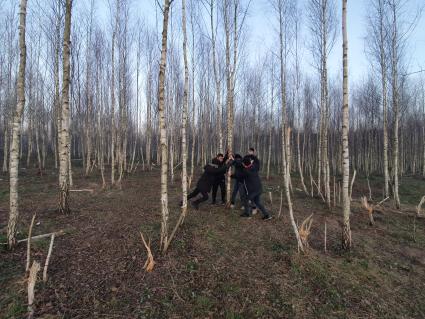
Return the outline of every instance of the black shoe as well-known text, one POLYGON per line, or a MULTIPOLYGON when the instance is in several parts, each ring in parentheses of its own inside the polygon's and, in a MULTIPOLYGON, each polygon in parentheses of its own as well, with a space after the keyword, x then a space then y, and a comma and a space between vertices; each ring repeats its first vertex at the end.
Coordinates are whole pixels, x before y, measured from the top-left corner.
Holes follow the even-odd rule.
POLYGON ((249 215, 244 213, 240 215, 240 217, 247 218, 251 218, 251 215, 249 215))
POLYGON ((216 205, 216 201, 212 201, 211 204, 212 205, 216 205))
POLYGON ((262 220, 267 221, 272 219, 273 217, 270 215, 266 215, 262 217, 262 220))
POLYGON ((195 202, 191 202, 191 206, 196 210, 199 210, 199 202, 198 204, 195 200, 195 202))

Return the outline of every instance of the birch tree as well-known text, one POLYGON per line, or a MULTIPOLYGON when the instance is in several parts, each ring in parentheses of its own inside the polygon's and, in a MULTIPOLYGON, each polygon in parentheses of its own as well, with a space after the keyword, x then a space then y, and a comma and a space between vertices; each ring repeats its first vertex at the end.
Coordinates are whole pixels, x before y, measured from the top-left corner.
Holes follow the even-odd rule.
POLYGON ((187 211, 187 198, 188 186, 187 163, 188 150, 187 145, 187 117, 188 111, 189 77, 188 61, 187 52, 187 39, 186 16, 186 1, 182 0, 182 18, 183 40, 183 46, 184 68, 184 92, 183 99, 182 122, 182 127, 181 131, 182 141, 182 196, 183 203, 182 208, 182 215, 185 216, 187 211))
POLYGON ((19 212, 18 199, 19 201, 18 192, 19 155, 20 145, 22 116, 25 104, 25 80, 26 60, 27 56, 26 49, 26 37, 25 39, 26 29, 27 1, 25 0, 20 0, 19 25, 19 70, 17 82, 17 103, 13 118, 12 129, 12 139, 11 143, 9 168, 10 172, 10 209, 8 226, 7 230, 8 244, 9 248, 13 248, 16 243, 16 228, 19 212))
POLYGON ((163 16, 163 28, 162 35, 161 56, 158 81, 158 100, 159 122, 160 137, 161 157, 161 212, 162 216, 160 245, 165 251, 166 249, 168 241, 168 220, 169 216, 168 205, 168 156, 167 133, 165 111, 165 83, 167 59, 167 49, 168 25, 170 6, 174 0, 164 0, 164 4, 162 8, 163 16))
POLYGON ((399 56, 400 52, 399 51, 400 41, 398 31, 398 13, 401 3, 397 0, 390 0, 389 5, 391 18, 391 33, 390 37, 391 41, 390 47, 391 65, 392 93, 393 128, 393 194, 396 208, 400 209, 399 186, 399 90, 398 77, 400 57, 399 56))
POLYGON ((330 173, 328 147, 329 114, 328 61, 328 57, 335 41, 335 5, 334 0, 309 0, 309 10, 310 30, 312 35, 311 48, 320 77, 320 121, 318 159, 318 188, 320 193, 322 181, 324 186, 325 194, 325 198, 329 208, 331 204, 330 191, 330 173))
POLYGON ((348 80, 348 47, 347 24, 347 0, 342 0, 342 23, 343 45, 343 107, 342 134, 343 166, 343 225, 342 244, 343 248, 347 250, 351 248, 350 211, 349 182, 349 170, 350 166, 349 155, 349 143, 348 139, 349 127, 348 80))
POLYGON ((116 4, 115 19, 113 26, 111 45, 111 85, 110 89, 111 99, 111 145, 110 149, 111 157, 111 185, 114 186, 116 181, 115 180, 115 164, 116 160, 115 155, 116 155, 115 151, 116 147, 116 134, 115 111, 115 46, 118 23, 119 16, 120 6, 119 0, 116 0, 116 4))
POLYGON ((281 140, 282 164, 284 188, 285 196, 287 201, 290 221, 294 231, 297 241, 298 250, 304 251, 304 246, 301 240, 295 220, 290 190, 290 165, 288 162, 288 154, 289 145, 287 145, 290 130, 287 124, 287 98, 286 87, 287 83, 286 74, 286 59, 288 52, 288 31, 290 11, 292 4, 289 0, 277 0, 272 3, 278 16, 279 48, 280 84, 280 91, 279 89, 281 105, 281 140))
POLYGON ((384 193, 385 197, 389 197, 389 183, 390 179, 389 174, 388 145, 388 94, 387 90, 388 84, 388 77, 387 73, 388 65, 387 61, 388 53, 387 55, 386 45, 388 37, 388 32, 386 23, 387 7, 384 0, 373 0, 369 17, 368 18, 369 39, 368 43, 371 54, 375 59, 379 67, 381 80, 382 110, 383 108, 383 156, 384 164, 383 162, 384 178, 384 193))
POLYGON ((216 127, 218 134, 218 152, 223 153, 223 144, 222 123, 222 119, 221 108, 222 110, 221 101, 221 82, 218 67, 217 55, 216 40, 216 29, 214 26, 214 0, 209 0, 210 14, 211 37, 212 47, 212 60, 213 66, 214 78, 216 93, 215 97, 216 109, 216 119, 217 117, 216 127))
POLYGON ((62 100, 60 135, 59 178, 59 185, 60 189, 59 196, 59 211, 62 213, 70 213, 69 202, 70 172, 69 170, 70 159, 70 141, 69 137, 70 115, 69 90, 70 90, 70 51, 71 43, 70 39, 71 33, 71 24, 72 0, 66 0, 65 5, 65 20, 63 46, 63 77, 62 100))

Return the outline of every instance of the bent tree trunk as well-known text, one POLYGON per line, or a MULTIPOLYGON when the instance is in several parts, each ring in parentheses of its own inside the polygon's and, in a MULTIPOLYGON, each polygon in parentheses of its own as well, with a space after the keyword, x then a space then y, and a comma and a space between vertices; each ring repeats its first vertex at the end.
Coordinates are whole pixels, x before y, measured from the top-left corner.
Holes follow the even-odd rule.
POLYGON ((13 119, 12 134, 12 139, 10 153, 10 211, 7 234, 8 238, 8 245, 11 249, 16 243, 15 234, 16 236, 16 226, 19 212, 18 209, 18 182, 19 160, 20 139, 22 115, 25 103, 25 79, 26 57, 26 45, 25 41, 26 21, 26 16, 27 0, 21 0, 20 7, 19 39, 20 55, 19 70, 17 84, 17 104, 13 119))
POLYGON ((295 235, 297 240, 297 246, 299 251, 304 252, 304 246, 301 240, 294 216, 291 196, 290 191, 290 176, 287 150, 285 130, 287 126, 286 83, 286 79, 285 70, 286 72, 285 55, 284 22, 284 10, 283 3, 279 1, 278 3, 279 27, 279 46, 280 74, 280 85, 281 107, 281 135, 282 165, 284 186, 284 190, 287 201, 290 220, 295 235))
POLYGON ((72 0, 66 0, 66 9, 64 30, 63 51, 63 78, 62 101, 61 120, 60 143, 60 156, 59 161, 60 165, 59 170, 59 185, 60 189, 59 204, 59 211, 62 213, 69 213, 70 210, 69 205, 69 188, 70 184, 69 163, 70 142, 69 133, 70 113, 69 106, 70 69, 70 46, 71 20, 72 0))

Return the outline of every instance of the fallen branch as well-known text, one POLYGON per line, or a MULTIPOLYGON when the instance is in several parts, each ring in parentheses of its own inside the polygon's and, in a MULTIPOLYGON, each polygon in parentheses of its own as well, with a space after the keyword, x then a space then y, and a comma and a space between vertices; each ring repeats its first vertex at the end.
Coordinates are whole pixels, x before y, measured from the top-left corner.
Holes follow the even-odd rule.
MULTIPOLYGON (((61 231, 49 233, 40 235, 34 236, 29 239, 34 240, 36 240, 44 238, 49 237, 54 234, 57 236, 63 235, 66 233, 62 230, 59 230, 61 231)), ((17 243, 25 242, 28 241, 28 238, 24 239, 22 239, 17 241, 17 243)))
POLYGON ((146 272, 150 272, 153 270, 155 263, 151 250, 150 245, 150 240, 149 238, 149 243, 147 244, 144 238, 143 233, 139 233, 141 234, 141 238, 146 249, 148 254, 147 259, 143 267, 143 270, 144 268, 146 272))
POLYGON ((45 263, 43 273, 43 282, 47 282, 47 272, 50 259, 53 247, 54 240, 55 236, 54 232, 51 236, 51 240, 50 243, 47 257, 45 263))
POLYGON ((416 212, 412 213, 407 211, 399 211, 394 209, 388 210, 388 212, 409 217, 413 217, 416 216, 418 218, 423 219, 425 218, 425 214, 418 216, 416 212))
POLYGON ((383 203, 391 197, 386 197, 386 198, 379 202, 376 206, 376 207, 381 205, 383 203))
MULTIPOLYGON (((31 250, 30 245, 31 247, 31 240, 28 240, 27 247, 27 253, 26 268, 26 272, 28 272, 30 268, 31 250)), ((30 228, 29 226, 28 238, 31 239, 31 236, 34 223, 36 216, 36 214, 34 214, 31 221, 30 228)))
POLYGON ((34 315, 33 302, 34 304, 34 290, 37 279, 37 274, 40 269, 40 264, 36 261, 34 261, 30 269, 30 271, 28 279, 28 319, 32 319, 34 315))
POLYGON ((94 193, 94 190, 92 189, 72 189, 74 190, 69 190, 69 192, 87 192, 94 193))

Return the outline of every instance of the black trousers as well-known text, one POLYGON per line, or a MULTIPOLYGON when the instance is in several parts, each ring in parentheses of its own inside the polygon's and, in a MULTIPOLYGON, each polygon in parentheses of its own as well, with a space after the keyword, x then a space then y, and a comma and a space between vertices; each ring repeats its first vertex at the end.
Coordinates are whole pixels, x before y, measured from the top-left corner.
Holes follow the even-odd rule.
POLYGON ((221 199, 223 203, 226 201, 226 193, 225 180, 223 179, 215 182, 214 183, 212 189, 212 202, 215 203, 218 189, 218 187, 220 187, 221 193, 221 199))
POLYGON ((202 192, 197 188, 196 188, 188 195, 187 199, 190 200, 190 199, 195 197, 199 194, 200 194, 203 196, 194 201, 194 202, 198 204, 208 200, 208 193, 206 192, 202 192))
POLYGON ((244 214, 247 215, 251 216, 253 207, 249 206, 249 201, 257 208, 262 212, 263 216, 269 216, 269 214, 265 207, 263 205, 261 201, 261 192, 257 192, 259 193, 254 193, 248 194, 245 200, 244 206, 245 210, 244 214))

